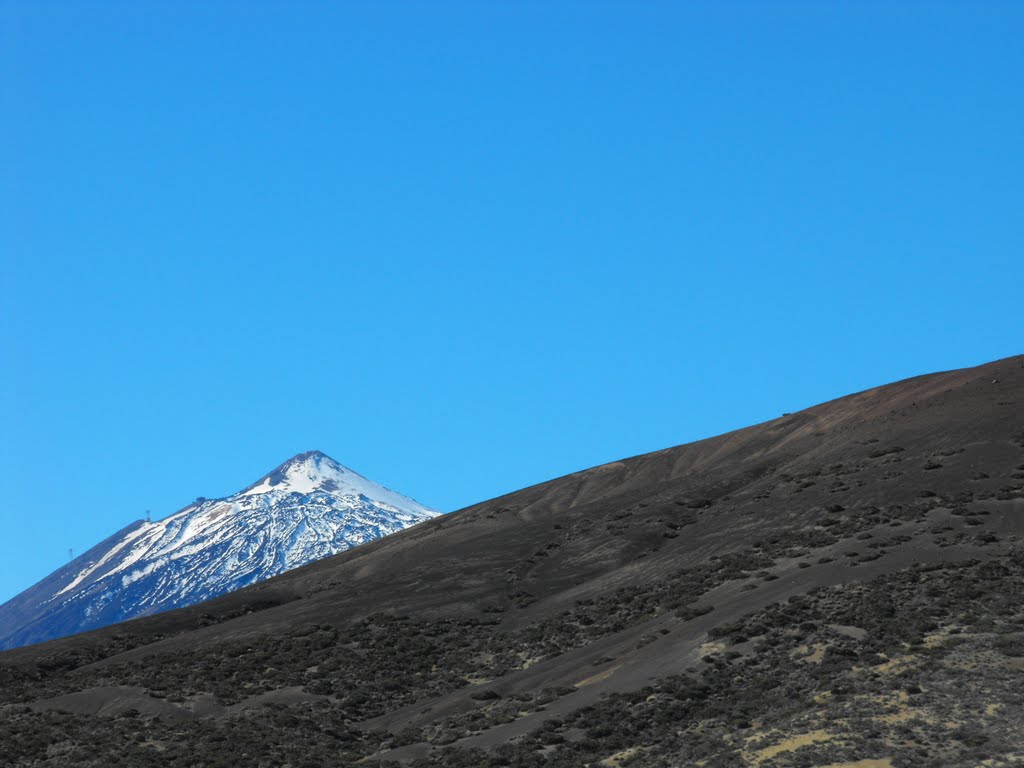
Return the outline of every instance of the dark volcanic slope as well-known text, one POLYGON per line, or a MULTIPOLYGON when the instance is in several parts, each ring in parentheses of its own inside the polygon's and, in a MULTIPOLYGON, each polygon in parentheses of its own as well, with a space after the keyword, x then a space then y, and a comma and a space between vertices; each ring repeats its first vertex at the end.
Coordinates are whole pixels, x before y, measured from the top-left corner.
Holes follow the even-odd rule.
POLYGON ((475 506, 202 605, 0 655, 0 765, 348 765, 365 758, 435 765, 839 766, 1004 765, 1024 756, 1024 600, 1024 555, 1016 539, 1024 530, 1024 356, 970 369, 926 376, 867 391, 737 432, 584 471, 475 506))

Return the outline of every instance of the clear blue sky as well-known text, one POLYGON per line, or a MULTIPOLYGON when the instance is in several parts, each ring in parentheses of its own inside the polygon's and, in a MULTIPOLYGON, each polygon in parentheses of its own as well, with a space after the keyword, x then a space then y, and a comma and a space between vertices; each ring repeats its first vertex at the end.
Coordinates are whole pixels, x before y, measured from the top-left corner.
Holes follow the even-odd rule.
POLYGON ((1024 3, 192 2, 6 2, 0 5, 0 463, 0 602, 150 509, 160 518, 196 497, 232 493, 296 452, 317 448, 384 484, 446 511, 588 466, 730 430, 907 375, 971 365, 1023 351, 1024 3))

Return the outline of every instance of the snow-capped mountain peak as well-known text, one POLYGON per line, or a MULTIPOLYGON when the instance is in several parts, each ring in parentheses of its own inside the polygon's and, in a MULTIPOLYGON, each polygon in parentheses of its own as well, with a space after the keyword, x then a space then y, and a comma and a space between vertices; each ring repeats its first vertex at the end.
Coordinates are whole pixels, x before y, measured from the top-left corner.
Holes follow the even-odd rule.
POLYGON ((430 513, 429 509, 368 479, 336 461, 321 451, 314 450, 298 454, 282 464, 259 481, 240 492, 240 496, 270 493, 286 494, 291 493, 308 494, 318 491, 347 495, 362 496, 400 508, 411 508, 430 513))
POLYGON ((368 479, 317 450, 296 455, 239 493, 219 499, 198 498, 194 503, 159 521, 137 521, 0 607, 0 649, 57 637, 168 609, 186 606, 251 584, 436 516, 437 512, 368 479))

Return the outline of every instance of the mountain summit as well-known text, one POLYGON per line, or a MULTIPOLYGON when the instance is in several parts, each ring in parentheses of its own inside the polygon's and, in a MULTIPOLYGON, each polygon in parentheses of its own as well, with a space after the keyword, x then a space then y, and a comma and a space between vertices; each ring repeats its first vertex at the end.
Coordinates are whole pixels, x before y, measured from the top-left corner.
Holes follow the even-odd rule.
POLYGON ((429 519, 439 513, 366 478, 317 450, 294 456, 242 491, 221 499, 198 498, 194 503, 158 522, 136 521, 3 605, 0 609, 0 649, 42 641, 192 604, 218 596, 429 519))
POLYGON ((351 470, 320 451, 314 450, 297 455, 282 464, 259 481, 244 489, 237 495, 243 497, 275 493, 279 497, 290 493, 309 494, 319 491, 340 495, 351 495, 373 500, 400 509, 417 512, 427 517, 434 516, 438 513, 421 505, 409 498, 388 489, 351 470))

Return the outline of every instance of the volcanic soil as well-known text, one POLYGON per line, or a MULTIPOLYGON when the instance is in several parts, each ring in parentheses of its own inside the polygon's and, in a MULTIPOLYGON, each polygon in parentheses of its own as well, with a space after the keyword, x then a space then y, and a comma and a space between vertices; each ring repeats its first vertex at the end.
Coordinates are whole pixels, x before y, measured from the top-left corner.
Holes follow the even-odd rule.
POLYGON ((869 390, 725 435, 592 468, 458 511, 207 603, 0 654, 0 766, 312 766, 392 763, 419 766, 853 766, 1002 766, 1024 762, 1024 401, 1024 356, 974 368, 928 375, 869 390))

